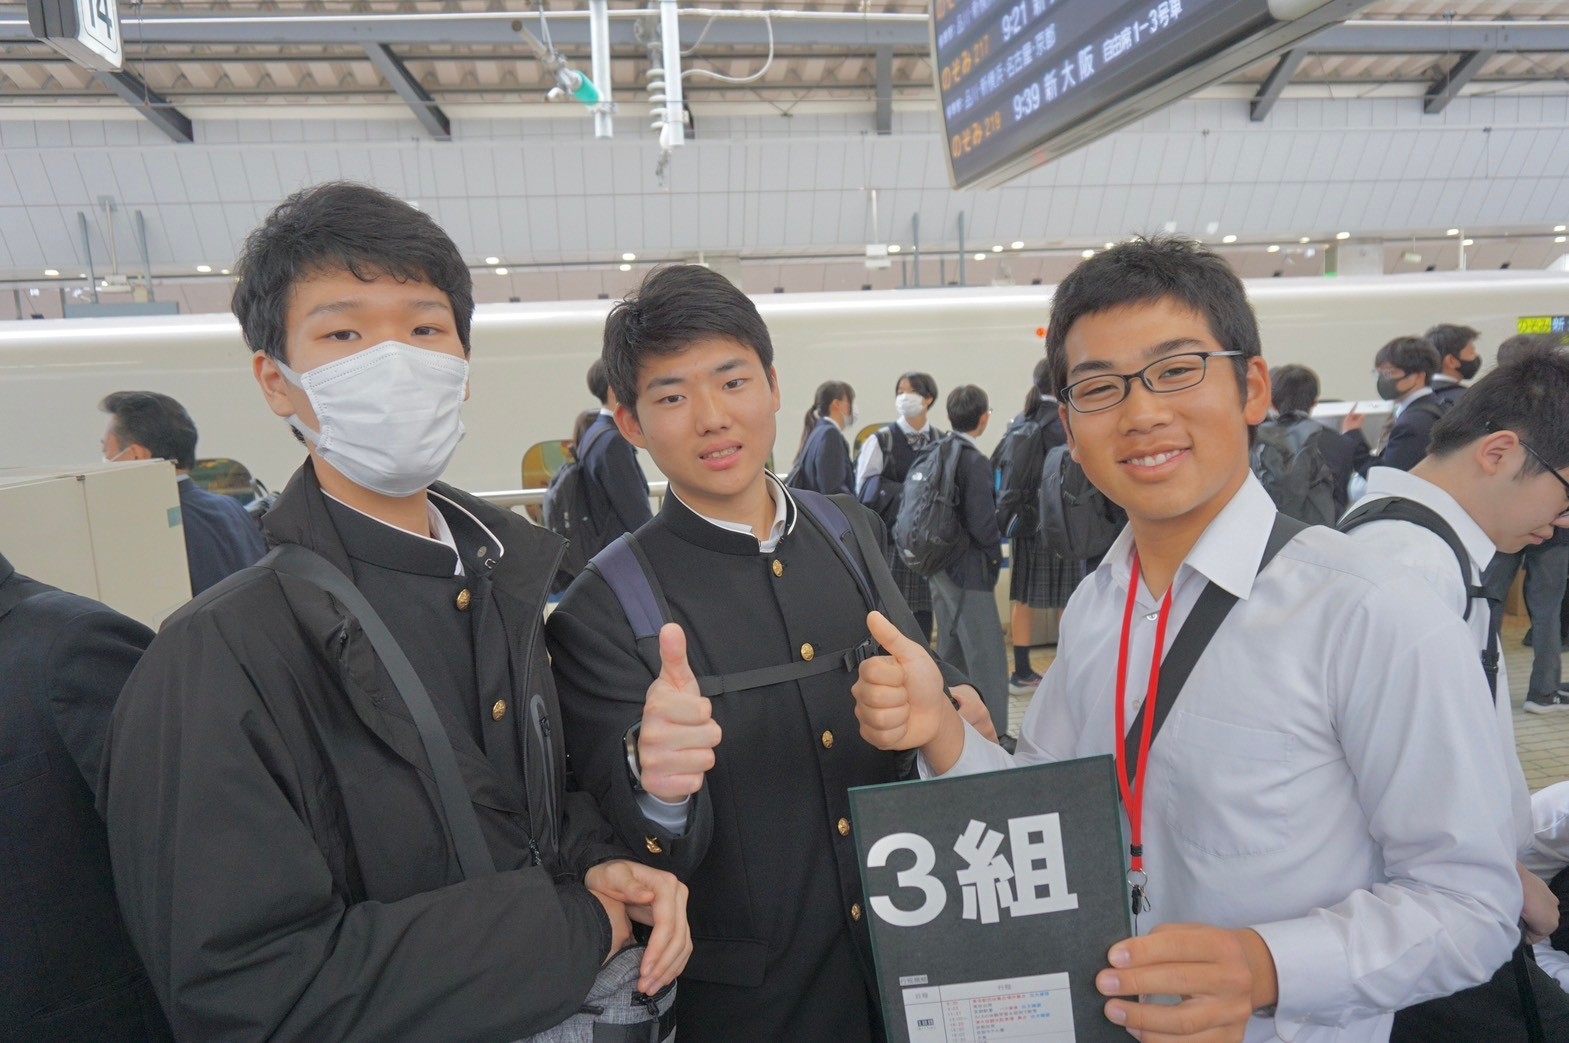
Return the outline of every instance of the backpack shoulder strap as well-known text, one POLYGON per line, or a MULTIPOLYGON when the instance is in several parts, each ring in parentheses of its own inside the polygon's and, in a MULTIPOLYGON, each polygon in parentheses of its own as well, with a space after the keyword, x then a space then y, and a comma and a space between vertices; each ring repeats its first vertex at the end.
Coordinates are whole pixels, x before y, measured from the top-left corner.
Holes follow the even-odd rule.
POLYGON ((813 490, 793 490, 793 498, 817 524, 828 533, 841 557, 848 565, 868 605, 875 605, 875 599, 866 570, 867 566, 848 550, 853 540, 850 516, 853 512, 837 503, 837 497, 845 494, 826 495, 813 490))
POLYGON ((471 797, 463 781, 451 743, 424 685, 385 623, 347 575, 316 553, 297 544, 281 544, 268 553, 257 565, 301 579, 329 594, 354 616, 392 680, 418 730, 434 778, 460 868, 465 879, 495 873, 494 863, 473 809, 471 797))
MULTIPOLYGON (((1238 600, 1237 596, 1210 581, 1205 587, 1162 661, 1151 740, 1161 729, 1197 662, 1238 600)), ((1277 511, 1256 572, 1261 574, 1285 545, 1309 525, 1277 511)), ((1136 765, 1145 712, 1149 705, 1146 701, 1140 708, 1124 739, 1124 764, 1136 765)))
POLYGON ((1411 499, 1396 496, 1383 498, 1353 509, 1341 519, 1337 526, 1339 531, 1348 533, 1361 526, 1376 521, 1401 521, 1417 525, 1441 538, 1455 556, 1466 594, 1466 604, 1462 619, 1469 620, 1473 600, 1486 597, 1485 592, 1472 582, 1470 556, 1458 534, 1437 512, 1411 499))

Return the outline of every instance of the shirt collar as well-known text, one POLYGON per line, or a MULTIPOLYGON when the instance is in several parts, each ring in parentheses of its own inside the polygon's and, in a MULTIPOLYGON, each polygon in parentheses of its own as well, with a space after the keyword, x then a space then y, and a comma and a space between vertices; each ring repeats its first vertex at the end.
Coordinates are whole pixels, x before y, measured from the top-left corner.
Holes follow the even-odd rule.
POLYGON ((479 544, 477 552, 480 556, 498 560, 504 556, 504 546, 491 530, 460 505, 434 491, 427 490, 427 513, 430 535, 408 532, 358 509, 323 490, 324 496, 363 519, 370 521, 399 536, 422 541, 421 546, 445 546, 452 554, 454 576, 461 576, 465 574, 457 542, 450 525, 442 510, 437 507, 436 500, 457 516, 471 522, 484 537, 486 542, 479 544))
POLYGON ((967 443, 971 446, 979 450, 979 445, 972 436, 961 432, 954 432, 954 437, 967 443))
POLYGON ((1431 385, 1424 385, 1396 403, 1394 409, 1394 416, 1398 417, 1410 404, 1433 393, 1431 385))
MULTIPOLYGON (((1277 513, 1276 504, 1251 472, 1239 490, 1204 531, 1179 568, 1173 582, 1174 588, 1192 576, 1200 576, 1244 600, 1248 598, 1277 513)), ((1135 543, 1131 526, 1125 526, 1106 555, 1098 571, 1107 569, 1116 584, 1126 591, 1129 584, 1135 543)))
MULTIPOLYGON (((781 481, 772 473, 764 471, 770 496, 775 506, 775 514, 768 538, 758 540, 760 553, 772 553, 783 536, 793 531, 797 513, 793 499, 781 481)), ((695 516, 713 526, 726 531, 756 537, 752 527, 743 523, 713 518, 699 514, 688 505, 671 489, 670 493, 695 516)))
POLYGON ((900 429, 908 436, 917 437, 925 435, 933 430, 932 423, 929 416, 925 427, 918 429, 912 426, 907 419, 901 416, 896 420, 895 425, 900 429))
POLYGON ((614 417, 614 412, 607 407, 603 406, 598 410, 599 415, 604 416, 614 417))
POLYGON ((1479 573, 1487 568, 1498 549, 1485 532, 1451 494, 1438 485, 1398 468, 1375 466, 1368 471, 1365 502, 1378 498, 1400 497, 1412 500, 1436 512, 1458 535, 1479 573))

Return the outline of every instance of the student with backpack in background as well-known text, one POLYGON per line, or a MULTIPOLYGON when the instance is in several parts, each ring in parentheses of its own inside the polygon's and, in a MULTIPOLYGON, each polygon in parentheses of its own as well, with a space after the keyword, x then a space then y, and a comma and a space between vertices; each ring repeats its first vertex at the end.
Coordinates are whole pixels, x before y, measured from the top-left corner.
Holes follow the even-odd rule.
POLYGON ((587 534, 591 523, 578 451, 588 430, 601 415, 598 410, 585 410, 579 414, 574 424, 572 435, 565 448, 565 460, 551 477, 541 504, 541 518, 544 526, 568 540, 551 589, 552 595, 560 594, 581 571, 591 556, 585 552, 585 547, 596 541, 587 534))
POLYGON ((854 390, 849 384, 839 381, 827 381, 819 386, 814 397, 814 405, 806 412, 803 432, 794 465, 785 482, 791 487, 829 494, 853 492, 848 435, 858 418, 854 410, 854 390))
MULTIPOLYGON (((894 405, 898 419, 877 431, 862 444, 856 467, 856 493, 859 500, 877 513, 891 531, 902 501, 903 484, 917 455, 933 441, 943 435, 929 420, 929 411, 938 396, 937 384, 930 374, 910 371, 897 380, 894 405)), ((922 633, 931 635, 933 618, 930 588, 926 577, 910 568, 890 541, 887 556, 894 579, 914 615, 922 633)))
POLYGON ((1050 450, 1067 442, 1055 399, 1051 394, 1049 365, 1043 357, 1036 365, 1022 411, 1010 424, 992 457, 998 485, 997 510, 999 527, 1011 543, 1010 595, 1013 668, 1008 680, 1011 694, 1031 694, 1042 680, 1029 663, 1033 629, 1033 608, 1060 613, 1082 574, 1081 562, 1060 557, 1042 536, 1039 503, 1045 460, 1050 450))
POLYGON ((1333 525, 1348 505, 1348 482, 1355 469, 1352 445, 1309 416, 1320 392, 1317 374, 1306 366, 1292 364, 1271 368, 1272 402, 1276 415, 1259 425, 1251 454, 1251 468, 1283 512, 1309 524, 1333 525))
POLYGON ((1008 711, 1008 672, 1005 650, 993 592, 1000 572, 1001 547, 990 462, 975 443, 988 426, 991 413, 986 393, 975 385, 962 385, 950 392, 945 405, 953 433, 945 441, 952 443, 953 465, 944 469, 940 480, 951 483, 946 491, 959 525, 958 548, 950 563, 930 575, 937 629, 937 656, 968 676, 980 691, 998 735, 1007 743, 1008 711))
POLYGON ((583 469, 589 514, 593 522, 591 546, 583 548, 587 559, 622 533, 635 531, 652 518, 648 484, 637 458, 636 450, 617 430, 615 416, 619 403, 606 377, 603 363, 597 359, 588 371, 588 387, 601 404, 598 417, 577 443, 575 454, 583 469))

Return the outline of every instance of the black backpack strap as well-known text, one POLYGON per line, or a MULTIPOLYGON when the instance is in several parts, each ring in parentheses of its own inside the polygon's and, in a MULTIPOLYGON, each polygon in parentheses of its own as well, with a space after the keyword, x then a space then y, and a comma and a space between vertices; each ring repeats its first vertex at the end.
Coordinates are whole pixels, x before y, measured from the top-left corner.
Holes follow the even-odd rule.
POLYGON ((463 878, 472 879, 495 872, 494 863, 460 773, 450 739, 439 718, 427 690, 385 623, 347 576, 315 552, 296 544, 282 544, 273 549, 257 565, 304 580, 332 596, 355 617, 393 682, 419 732, 430 766, 463 878))
POLYGON ((874 605, 906 636, 924 647, 928 642, 892 575, 870 522, 862 512, 845 509, 854 541, 870 577, 875 593, 874 605))
MULTIPOLYGON (((662 667, 658 647, 659 630, 671 617, 668 603, 640 544, 632 534, 626 533, 614 540, 590 562, 588 567, 600 575, 614 594, 632 630, 639 656, 657 677, 662 667)), ((840 669, 852 671, 871 653, 870 642, 864 641, 850 648, 815 654, 812 659, 728 674, 698 675, 697 680, 701 694, 708 698, 795 681, 840 669)))
POLYGON ((1355 508, 1346 514, 1337 525, 1339 531, 1348 533, 1361 526, 1376 521, 1402 521, 1422 527, 1442 539, 1456 558, 1466 593, 1466 604, 1462 618, 1468 621, 1471 613, 1471 602, 1477 598, 1486 599, 1488 595, 1481 587, 1472 583, 1470 555, 1457 533, 1437 512, 1413 500, 1403 497, 1386 497, 1355 508))
MULTIPOLYGON (((1237 602, 1238 597, 1210 581, 1199 596, 1162 663, 1156 698, 1156 715, 1152 727, 1151 743, 1161 729, 1196 664, 1224 620, 1237 602)), ((1259 563, 1257 573, 1261 574, 1283 547, 1300 532, 1311 527, 1278 511, 1259 563)), ((1125 764, 1138 764, 1139 744, 1145 716, 1149 704, 1145 703, 1140 708, 1124 739, 1125 764)))

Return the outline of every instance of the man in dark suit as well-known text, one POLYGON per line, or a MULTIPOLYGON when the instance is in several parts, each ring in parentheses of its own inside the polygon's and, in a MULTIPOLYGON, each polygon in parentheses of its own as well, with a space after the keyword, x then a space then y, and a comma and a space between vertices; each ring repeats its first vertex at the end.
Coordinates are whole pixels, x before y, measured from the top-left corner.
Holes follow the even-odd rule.
POLYGON ((994 594, 1001 563, 1001 537, 996 515, 992 469, 988 459, 975 442, 989 425, 990 409, 985 391, 973 385, 960 385, 945 400, 949 423, 961 447, 955 475, 958 511, 968 543, 954 564, 931 576, 938 657, 969 677, 981 694, 999 737, 1007 733, 1009 692, 1007 656, 994 594))
MULTIPOLYGON (((601 404, 598 416, 578 442, 577 455, 586 483, 593 525, 604 545, 624 533, 635 531, 652 518, 647 480, 638 461, 636 450, 618 430, 615 419, 618 402, 608 380, 603 362, 597 359, 589 369, 587 377, 589 388, 601 404)), ((592 557, 601 547, 585 548, 586 557, 592 557)))
POLYGON ((195 462, 197 430, 186 409, 169 396, 149 391, 126 391, 110 394, 99 405, 112 418, 101 444, 106 460, 166 459, 176 465, 182 518, 193 597, 231 574, 257 561, 267 551, 259 528, 237 501, 200 489, 188 475, 195 462))
MULTIPOLYGON (((1441 367, 1438 352, 1424 337, 1396 337, 1381 348, 1375 358, 1378 391, 1381 397, 1394 403, 1393 419, 1385 428, 1380 447, 1371 455, 1358 451, 1357 471, 1362 477, 1373 466, 1393 467, 1407 472, 1426 455, 1431 429, 1446 409, 1434 396, 1429 383, 1441 367)), ((1357 445, 1367 446, 1359 424, 1352 424, 1346 428, 1345 439, 1355 450, 1357 445)))
POLYGON ((141 964, 126 933, 115 898, 104 825, 94 809, 94 789, 111 712, 125 680, 154 635, 146 627, 98 603, 22 576, 0 555, 0 787, 5 797, 0 807, 0 915, 0 1038, 31 1041, 135 1041, 172 1039, 141 964))

